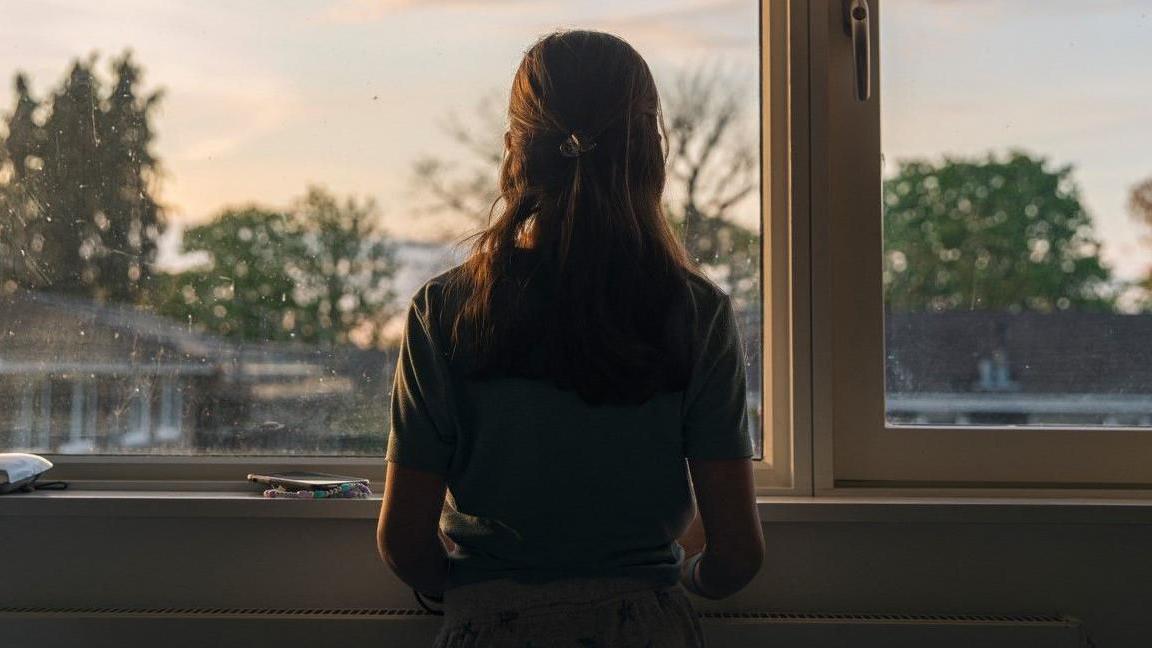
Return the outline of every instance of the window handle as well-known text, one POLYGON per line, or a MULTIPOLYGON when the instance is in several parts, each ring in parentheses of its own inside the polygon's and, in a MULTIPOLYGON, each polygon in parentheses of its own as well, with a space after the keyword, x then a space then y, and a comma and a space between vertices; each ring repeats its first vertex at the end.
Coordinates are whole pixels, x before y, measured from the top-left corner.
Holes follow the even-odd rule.
POLYGON ((870 38, 870 12, 867 0, 843 0, 844 26, 846 33, 851 37, 853 50, 855 91, 857 99, 862 102, 870 99, 871 81, 870 38))

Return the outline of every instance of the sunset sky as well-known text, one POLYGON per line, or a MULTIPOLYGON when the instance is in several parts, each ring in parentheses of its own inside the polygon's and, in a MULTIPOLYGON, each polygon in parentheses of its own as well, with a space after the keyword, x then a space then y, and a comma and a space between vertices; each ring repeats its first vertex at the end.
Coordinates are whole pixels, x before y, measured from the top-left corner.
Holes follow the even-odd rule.
MULTIPOLYGON (((72 59, 98 51, 106 58, 130 47, 145 70, 145 88, 163 87, 165 95, 156 123, 156 148, 166 173, 159 193, 174 223, 202 222, 225 206, 253 202, 282 206, 314 182, 341 194, 373 195, 381 206, 388 229, 400 237, 424 237, 443 230, 444 223, 416 217, 411 164, 422 155, 457 156, 441 126, 452 111, 466 115, 481 98, 505 90, 522 52, 538 35, 562 26, 611 30, 632 42, 664 81, 682 67, 724 62, 754 88, 758 59, 758 6, 753 0, 337 0, 156 1, 0 0, 6 17, 0 26, 0 112, 12 110, 12 74, 26 71, 38 97, 58 84, 72 59)), ((1015 146, 1049 157, 1055 165, 1072 164, 1105 245, 1105 255, 1122 274, 1132 275, 1148 267, 1152 254, 1139 240, 1146 232, 1126 215, 1127 188, 1152 173, 1152 134, 1147 115, 1152 99, 1152 26, 1149 3, 1131 0, 1021 2, 1016 0, 885 0, 882 27, 884 146, 887 161, 913 156, 974 155, 1015 146)), ((757 109, 756 96, 749 94, 749 115, 757 109)))
POLYGON ((1017 147, 1050 159, 1053 169, 1073 164, 1084 202, 1105 243, 1103 254, 1118 273, 1129 277, 1152 270, 1152 231, 1131 219, 1126 206, 1130 186, 1152 175, 1152 71, 1152 4, 1144 0, 1044 0, 883 0, 881 5, 882 133, 886 162, 913 156, 939 157, 942 153, 970 156, 1017 147))
MULTIPOLYGON (((302 193, 307 183, 318 182, 337 192, 376 196, 390 230, 401 236, 423 236, 444 223, 424 223, 412 213, 412 165, 422 155, 434 154, 450 159, 459 153, 444 134, 443 125, 451 112, 469 115, 481 99, 506 91, 522 52, 541 34, 560 27, 592 27, 624 35, 645 55, 658 75, 671 75, 679 66, 720 63, 742 69, 749 87, 750 119, 755 117, 758 56, 758 7, 749 1, 634 1, 625 3, 488 0, 333 0, 329 1, 271 0, 196 3, 125 0, 98 3, 51 0, 37 3, 5 2, 6 19, 0 27, 1 78, 26 70, 41 95, 59 82, 72 58, 95 51, 108 55, 131 48, 146 71, 146 87, 164 87, 165 97, 157 121, 157 149, 166 171, 161 194, 176 222, 202 221, 226 205, 254 201, 277 206, 302 193)), ((12 90, 7 80, 0 88, 0 110, 10 111, 12 90)))

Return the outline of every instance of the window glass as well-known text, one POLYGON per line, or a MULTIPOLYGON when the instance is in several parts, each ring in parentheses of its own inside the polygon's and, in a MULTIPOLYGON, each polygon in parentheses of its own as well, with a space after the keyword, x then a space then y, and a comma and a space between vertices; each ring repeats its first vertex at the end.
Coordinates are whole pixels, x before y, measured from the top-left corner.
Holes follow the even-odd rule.
POLYGON ((85 2, 65 0, 8 6, 0 34, 5 54, 0 73, 0 451, 92 453, 379 455, 386 446, 389 392, 403 308, 420 283, 460 261, 465 249, 454 245, 484 222, 492 199, 504 128, 502 103, 519 57, 535 36, 571 25, 608 30, 628 39, 650 61, 661 88, 673 157, 669 164, 668 215, 706 272, 734 296, 749 361, 750 432, 760 448, 759 71, 758 2, 622 2, 424 1, 85 2))
POLYGON ((890 423, 937 425, 1061 425, 1152 426, 1152 204, 1152 130, 1147 126, 1152 87, 1145 62, 1152 60, 1152 14, 1146 1, 1021 3, 1011 0, 933 2, 885 0, 881 14, 882 142, 884 157, 884 272, 887 414, 890 423))

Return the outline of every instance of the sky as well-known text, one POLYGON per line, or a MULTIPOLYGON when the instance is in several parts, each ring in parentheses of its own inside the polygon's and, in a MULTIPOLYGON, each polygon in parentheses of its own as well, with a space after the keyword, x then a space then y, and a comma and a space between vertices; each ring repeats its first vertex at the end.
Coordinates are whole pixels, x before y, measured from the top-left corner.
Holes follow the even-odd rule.
MULTIPOLYGON (((156 0, 0 0, 6 18, 0 25, 0 111, 12 110, 11 76, 19 69, 30 76, 34 94, 42 96, 62 79, 71 60, 97 52, 107 58, 130 48, 145 70, 144 89, 162 88, 165 95, 156 119, 156 149, 164 169, 159 194, 173 224, 201 223, 227 206, 251 203, 284 206, 315 182, 341 194, 375 197, 387 227, 394 235, 419 239, 443 232, 446 223, 423 214, 413 190, 413 163, 426 154, 453 160, 461 155, 442 128, 451 113, 467 116, 479 101, 505 92, 521 55, 537 36, 560 26, 604 29, 628 38, 649 61, 660 82, 684 67, 721 62, 741 71, 753 88, 758 61, 758 6, 754 0, 271 0, 177 2, 156 0)), ((1125 205, 1129 186, 1152 174, 1152 135, 1147 116, 1151 104, 1152 4, 1142 0, 1047 0, 883 0, 881 16, 881 82, 883 145, 887 162, 911 157, 974 156, 1016 147, 1047 157, 1055 167, 1071 164, 1104 245, 1104 255, 1121 276, 1136 276, 1152 265, 1152 247, 1141 241, 1150 232, 1129 218, 1125 205)), ((751 115, 759 108, 755 96, 748 97, 751 115)))
POLYGON ((481 101, 505 94, 521 56, 538 36, 563 26, 605 29, 627 38, 646 58, 659 78, 686 66, 724 64, 748 82, 749 119, 754 125, 759 103, 754 91, 758 72, 758 7, 747 0, 631 0, 627 2, 528 0, 266 0, 181 2, 152 0, 44 0, 34 3, 1 0, 6 18, 0 33, 0 112, 10 112, 13 102, 10 78, 18 69, 27 72, 39 97, 61 81, 72 59, 97 51, 106 56, 130 48, 145 71, 145 88, 162 87, 165 95, 155 125, 158 136, 155 147, 165 170, 160 194, 174 223, 203 222, 225 206, 251 202, 285 206, 311 183, 319 183, 338 193, 375 197, 388 229, 397 236, 421 238, 443 231, 445 224, 419 212, 420 198, 413 194, 413 164, 427 154, 452 160, 462 154, 446 136, 444 125, 453 113, 467 118, 481 101))
POLYGON ((882 145, 887 166, 909 157, 975 156, 1016 147, 1047 158, 1054 169, 1072 164, 1084 203, 1104 244, 1103 255, 1119 276, 1141 276, 1152 270, 1152 230, 1135 221, 1126 210, 1131 186, 1152 175, 1152 1, 1143 0, 1044 0, 883 0, 880 16, 882 145))

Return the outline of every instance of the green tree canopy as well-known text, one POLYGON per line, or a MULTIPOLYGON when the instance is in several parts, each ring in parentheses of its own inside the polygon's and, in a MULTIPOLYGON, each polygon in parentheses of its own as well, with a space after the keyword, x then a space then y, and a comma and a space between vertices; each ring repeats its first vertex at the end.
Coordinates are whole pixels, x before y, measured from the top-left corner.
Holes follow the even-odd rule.
POLYGON ((972 309, 1049 311, 1070 309, 1111 310, 1115 306, 1115 291, 1110 270, 1099 259, 1100 246, 1091 218, 1084 208, 1070 167, 1050 169, 1046 160, 1016 150, 1003 158, 992 155, 980 160, 948 159, 938 162, 915 160, 902 162, 895 176, 884 183, 884 278, 886 303, 895 310, 912 311, 972 309))
POLYGON ((23 74, 15 77, 16 105, 7 120, 7 136, 0 141, 5 180, 0 183, 0 280, 9 287, 18 286, 124 302, 139 301, 156 255, 156 242, 162 230, 162 210, 152 195, 159 164, 151 149, 153 134, 150 122, 161 93, 140 94, 141 69, 127 53, 111 63, 111 83, 103 83, 96 71, 96 58, 75 62, 61 86, 46 100, 35 99, 23 74))
POLYGON ((187 321, 197 329, 236 338, 266 340, 290 340, 297 334, 296 314, 300 307, 294 296, 295 284, 289 273, 291 260, 305 255, 303 242, 292 230, 288 214, 252 207, 225 210, 209 223, 191 228, 184 232, 184 247, 187 252, 206 252, 210 258, 210 267, 176 274, 157 274, 155 294, 160 313, 187 321))
POLYGON ((393 315, 391 280, 396 268, 394 251, 379 225, 379 214, 373 201, 341 200, 314 186, 286 212, 252 206, 225 210, 210 222, 185 231, 184 250, 205 253, 211 260, 211 267, 156 277, 157 310, 166 315, 186 320, 199 329, 234 338, 264 341, 296 341, 327 344, 379 344, 382 325, 393 315))

